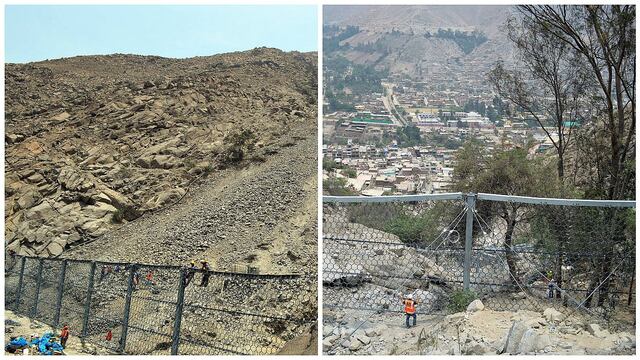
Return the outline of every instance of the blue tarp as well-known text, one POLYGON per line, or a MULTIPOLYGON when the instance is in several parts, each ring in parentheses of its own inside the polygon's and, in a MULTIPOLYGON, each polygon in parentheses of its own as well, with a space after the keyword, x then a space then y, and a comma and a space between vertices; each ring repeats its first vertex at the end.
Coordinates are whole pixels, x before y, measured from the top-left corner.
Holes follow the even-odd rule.
POLYGON ((11 340, 9 344, 12 345, 16 346, 21 347, 27 346, 28 342, 27 341, 24 337, 18 337, 18 338, 11 340))
POLYGON ((52 355, 56 351, 61 353, 64 349, 60 343, 54 342, 49 341, 53 335, 51 332, 46 332, 41 338, 36 337, 31 341, 30 345, 35 345, 40 353, 40 354, 45 355, 52 355))
POLYGON ((20 349, 26 347, 28 344, 27 340, 23 337, 17 337, 9 342, 5 347, 5 351, 9 351, 13 352, 12 350, 20 349))

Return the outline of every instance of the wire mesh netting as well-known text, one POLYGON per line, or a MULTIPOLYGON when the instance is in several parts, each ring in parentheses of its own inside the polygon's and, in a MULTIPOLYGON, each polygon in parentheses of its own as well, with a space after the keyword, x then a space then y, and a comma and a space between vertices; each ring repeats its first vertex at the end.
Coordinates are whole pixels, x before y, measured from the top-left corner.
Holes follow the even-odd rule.
POLYGON ((172 266, 157 266, 24 257, 16 256, 14 265, 5 269, 5 306, 21 314, 32 317, 53 326, 69 325, 71 334, 115 353, 164 355, 173 354, 276 354, 285 343, 311 327, 317 320, 317 289, 314 275, 269 275, 205 272, 172 266))
POLYGON ((443 311, 450 293, 461 287, 462 282, 464 255, 464 214, 465 206, 462 200, 439 201, 364 203, 328 203, 324 205, 323 222, 323 285, 323 307, 362 309, 402 312, 401 294, 412 293, 421 305, 418 309, 419 314, 443 311))
POLYGON ((16 310, 16 298, 19 287, 21 266, 22 266, 22 261, 14 256, 5 256, 5 309, 16 310))
POLYGON ((523 309, 539 311, 552 307, 568 316, 579 309, 581 313, 606 321, 610 319, 617 307, 631 301, 631 286, 635 269, 635 209, 608 207, 542 205, 511 202, 479 201, 473 212, 474 220, 474 246, 471 269, 471 289, 490 307, 497 310, 512 310, 523 309))
POLYGON ((91 264, 84 262, 74 262, 68 261, 66 264, 63 291, 60 312, 60 324, 68 324, 70 333, 75 336, 80 336, 82 331, 84 311, 87 297, 91 264))
POLYGON ((89 318, 86 329, 86 338, 92 343, 96 344, 113 351, 121 351, 122 347, 120 342, 122 338, 122 329, 125 305, 128 288, 131 266, 119 264, 115 265, 97 263, 92 277, 88 280, 93 282, 89 312, 89 318))
POLYGON ((134 288, 132 293, 129 317, 126 352, 130 354, 142 354, 169 355, 171 350, 173 329, 180 278, 180 272, 172 268, 161 268, 149 266, 139 266, 134 271, 134 288))
POLYGON ((22 283, 22 289, 20 289, 21 296, 20 297, 20 301, 17 305, 16 310, 17 312, 31 316, 33 316, 33 309, 34 309, 38 278, 38 260, 33 258, 27 258, 25 264, 22 283))
POLYGON ((317 297, 315 283, 312 278, 293 276, 259 276, 247 274, 216 273, 212 275, 192 271, 185 273, 186 284, 184 306, 180 336, 180 354, 209 354, 214 355, 237 354, 275 354, 286 342, 296 336, 302 325, 314 322, 317 317, 317 297))
POLYGON ((60 283, 60 278, 62 262, 59 261, 43 259, 41 262, 42 266, 42 271, 41 271, 37 304, 37 310, 33 316, 36 319, 45 323, 55 323, 58 296, 57 296, 60 283))
POLYGON ((613 203, 586 204, 569 200, 552 205, 540 199, 518 201, 517 196, 506 199, 481 200, 468 202, 463 194, 443 196, 356 198, 327 197, 323 206, 323 304, 324 308, 359 309, 373 312, 403 312, 402 297, 412 293, 418 304, 417 313, 445 314, 464 310, 470 299, 480 298, 489 309, 500 311, 532 310, 541 312, 551 307, 561 312, 565 318, 578 312, 605 322, 615 319, 633 324, 635 314, 630 317, 635 266, 635 207, 613 203))

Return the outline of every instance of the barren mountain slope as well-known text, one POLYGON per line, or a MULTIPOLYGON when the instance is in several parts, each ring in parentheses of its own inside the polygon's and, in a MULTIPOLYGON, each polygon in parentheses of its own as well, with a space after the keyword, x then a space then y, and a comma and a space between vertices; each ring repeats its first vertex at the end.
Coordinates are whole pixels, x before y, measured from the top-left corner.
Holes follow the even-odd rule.
POLYGON ((513 61, 513 49, 504 31, 503 26, 507 18, 514 12, 513 8, 505 6, 460 6, 416 5, 362 6, 324 6, 323 21, 324 25, 357 26, 360 31, 352 36, 340 41, 341 47, 336 51, 325 53, 325 56, 343 56, 356 64, 373 65, 378 69, 388 69, 391 74, 402 74, 416 79, 429 80, 429 74, 444 73, 453 78, 465 73, 482 72, 487 70, 486 65, 498 60, 513 61), (486 36, 486 40, 467 53, 452 39, 432 36, 426 37, 426 33, 434 34, 443 30, 459 31, 470 35, 474 31, 486 36), (374 45, 365 51, 357 46, 374 45))
POLYGON ((394 28, 404 32, 412 28, 416 32, 422 33, 426 31, 442 28, 450 28, 470 31, 477 29, 491 35, 499 31, 500 22, 504 19, 510 8, 505 6, 494 6, 480 5, 476 6, 434 5, 390 5, 386 6, 364 5, 351 5, 341 6, 327 6, 323 7, 323 24, 348 25, 354 25, 366 30, 377 32, 386 32, 394 28))
MULTIPOLYGON (((77 57, 22 65, 5 65, 6 100, 5 245, 21 254, 58 256, 66 249, 90 240, 90 249, 99 250, 73 253, 77 257, 176 263, 196 254, 220 255, 233 248, 233 242, 252 244, 256 235, 274 237, 263 240, 277 249, 278 256, 304 261, 310 248, 296 240, 315 241, 315 216, 308 204, 315 203, 315 167, 317 62, 316 53, 285 53, 275 49, 260 48, 244 52, 179 60, 145 56, 121 55, 77 57), (174 254, 179 250, 182 255, 156 259, 155 252, 174 254), (128 222, 132 222, 116 234, 100 237, 128 222), (291 243, 275 235, 277 231, 291 235, 291 243), (174 216, 169 206, 181 199, 174 216), (141 249, 119 248, 136 243, 141 249), (145 239, 152 241, 146 246, 140 242, 145 239), (131 226, 142 226, 131 232, 131 226)), ((257 262, 259 267, 272 270, 271 259, 260 257, 244 259, 257 251, 255 246, 237 247, 237 256, 225 260, 244 264, 257 262)))

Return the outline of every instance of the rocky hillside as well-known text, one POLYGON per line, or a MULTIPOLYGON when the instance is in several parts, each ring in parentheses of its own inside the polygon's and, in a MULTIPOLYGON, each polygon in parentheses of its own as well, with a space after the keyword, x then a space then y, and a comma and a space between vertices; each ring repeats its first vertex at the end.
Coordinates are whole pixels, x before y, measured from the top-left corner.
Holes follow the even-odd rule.
POLYGON ((290 145, 269 156, 264 162, 240 169, 234 168, 216 171, 204 181, 192 185, 189 191, 179 203, 139 218, 104 235, 100 239, 69 250, 63 255, 71 258, 134 262, 149 264, 188 264, 190 260, 208 259, 214 269, 226 271, 245 271, 250 267, 257 269, 260 273, 317 273, 317 141, 315 135, 307 135, 306 139, 298 138, 290 145))
MULTIPOLYGON (((260 48, 245 52, 177 60, 157 57, 128 55, 87 56, 24 64, 6 64, 5 69, 5 162, 5 247, 26 255, 59 256, 67 249, 94 240, 143 216, 147 218, 177 202, 192 188, 224 179, 235 178, 236 171, 274 163, 270 160, 287 148, 298 148, 300 143, 314 142, 316 133, 317 63, 316 53, 285 53, 275 49, 260 48)), ((241 202, 255 195, 239 194, 224 206, 242 208, 241 202)), ((283 213, 294 207, 289 197, 289 201, 278 205, 283 213)), ((221 213, 214 203, 207 203, 211 211, 221 213)), ((268 187, 255 190, 277 193, 277 189, 268 187)), ((171 234, 173 243, 180 244, 179 234, 171 234)), ((205 224, 199 223, 189 229, 197 232, 205 224)), ((293 196, 309 195, 298 188, 293 196)), ((202 242, 196 250, 205 250, 208 243, 202 242)), ((306 181, 314 174, 297 175, 306 181)), ((315 188, 304 188, 315 197, 315 188)), ((255 207, 246 205, 244 211, 250 212, 255 207)), ((228 226, 240 226, 229 219, 228 226)), ((283 174, 295 179, 296 173, 283 174)))

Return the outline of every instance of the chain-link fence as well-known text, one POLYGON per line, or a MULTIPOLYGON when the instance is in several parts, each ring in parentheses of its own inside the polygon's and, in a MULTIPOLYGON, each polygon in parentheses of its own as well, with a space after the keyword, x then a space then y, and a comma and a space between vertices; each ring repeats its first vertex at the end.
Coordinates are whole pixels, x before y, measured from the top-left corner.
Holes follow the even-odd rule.
POLYGON ((310 329, 317 320, 317 289, 313 275, 269 275, 242 273, 226 273, 176 267, 11 256, 6 260, 5 277, 5 308, 57 327, 67 323, 73 335, 117 353, 166 355, 171 354, 275 354, 290 340, 310 329))
POLYGON ((489 309, 501 311, 531 310, 540 312, 552 306, 568 317, 577 312, 605 321, 616 319, 633 324, 636 318, 632 309, 635 264, 635 201, 603 201, 548 199, 497 195, 452 193, 446 194, 378 197, 324 197, 323 202, 323 307, 330 309, 360 309, 375 312, 403 312, 401 296, 412 294, 419 304, 418 313, 443 314, 463 311, 471 299, 480 299, 489 309))

